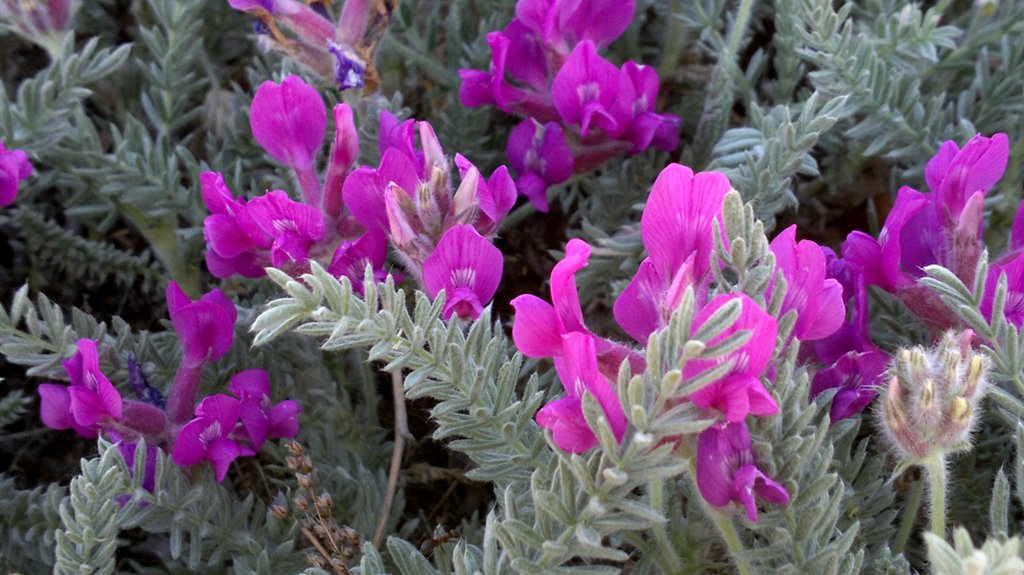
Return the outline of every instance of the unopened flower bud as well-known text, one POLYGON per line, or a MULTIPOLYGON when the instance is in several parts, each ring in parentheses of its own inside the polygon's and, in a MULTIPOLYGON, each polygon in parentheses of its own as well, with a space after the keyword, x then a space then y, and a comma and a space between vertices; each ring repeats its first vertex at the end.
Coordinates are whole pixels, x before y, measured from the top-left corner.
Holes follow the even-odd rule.
POLYGON ((312 481, 311 477, 307 474, 300 473, 295 475, 298 483, 302 488, 309 489, 312 485, 312 481))
POLYGON ((987 363, 984 357, 973 352, 970 345, 974 333, 968 330, 959 334, 952 332, 945 334, 936 346, 929 350, 919 347, 901 350, 890 369, 892 376, 882 407, 883 429, 902 458, 910 460, 927 458, 933 455, 958 451, 970 444, 971 430, 979 410, 975 407, 983 395, 987 363))
POLYGON ((285 519, 288 515, 288 510, 285 506, 277 504, 272 506, 271 509, 274 515, 279 519, 285 519))
POLYGON ((306 511, 309 507, 309 501, 302 495, 296 495, 293 499, 294 506, 301 511, 306 511))

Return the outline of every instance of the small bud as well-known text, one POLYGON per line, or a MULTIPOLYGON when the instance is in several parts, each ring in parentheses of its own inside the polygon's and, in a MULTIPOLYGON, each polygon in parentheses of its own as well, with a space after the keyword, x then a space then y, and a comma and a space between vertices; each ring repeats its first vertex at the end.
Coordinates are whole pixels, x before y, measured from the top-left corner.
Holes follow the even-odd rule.
POLYGON ((297 473, 296 478, 298 483, 302 488, 309 489, 312 485, 312 481, 311 477, 307 474, 301 473, 297 473))
POLYGON ((316 502, 317 509, 322 513, 326 513, 331 511, 333 507, 333 501, 331 497, 327 492, 323 492, 320 496, 317 497, 316 502))
POLYGON ((301 511, 306 511, 309 507, 309 503, 307 499, 302 495, 296 495, 293 499, 294 506, 301 511))
POLYGON ((277 504, 272 506, 271 509, 274 515, 279 519, 284 519, 288 517, 288 510, 285 506, 277 504))
POLYGON ((935 395, 935 388, 934 383, 930 378, 925 380, 922 390, 921 401, 921 407, 925 409, 930 409, 934 403, 935 395))

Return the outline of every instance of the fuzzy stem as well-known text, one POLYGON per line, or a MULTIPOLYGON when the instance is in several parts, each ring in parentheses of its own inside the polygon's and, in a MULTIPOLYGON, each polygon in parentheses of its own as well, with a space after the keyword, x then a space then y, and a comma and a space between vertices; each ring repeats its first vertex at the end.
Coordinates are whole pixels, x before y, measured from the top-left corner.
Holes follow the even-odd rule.
POLYGON ((754 0, 742 0, 737 11, 733 26, 730 30, 727 42, 727 51, 735 59, 739 50, 739 46, 748 26, 754 3, 754 0))
POLYGON ((405 438, 410 436, 408 429, 406 408, 404 394, 403 377, 400 369, 392 372, 393 397, 395 413, 395 437, 386 493, 374 535, 373 544, 376 549, 380 547, 395 495, 404 446, 405 438))
POLYGON ((946 498, 947 483, 948 483, 945 458, 943 454, 936 454, 925 460, 923 464, 928 476, 930 496, 931 532, 945 540, 946 498))
POLYGON ((730 516, 713 507, 701 498, 706 513, 713 521, 725 543, 730 556, 731 556, 740 575, 752 575, 753 571, 747 560, 742 556, 745 550, 730 516))
POLYGON ((909 500, 907 501, 899 530, 896 535, 892 549, 894 553, 902 553, 904 550, 918 515, 923 497, 924 482, 919 479, 913 485, 909 500))
POLYGON ((195 401, 201 379, 203 364, 195 366, 187 366, 183 364, 177 372, 168 398, 166 411, 172 424, 181 425, 189 421, 194 414, 195 401))
POLYGON ((683 4, 682 0, 672 0, 669 7, 668 18, 661 53, 661 61, 658 66, 658 75, 663 79, 671 74, 676 70, 681 52, 688 40, 685 27, 680 15, 683 4))
MULTIPOLYGON (((653 527, 655 549, 654 550, 653 559, 663 573, 675 573, 679 571, 683 563, 670 539, 665 524, 658 524, 653 527)), ((666 507, 665 494, 665 479, 656 479, 649 484, 649 494, 651 507, 664 516, 666 507)))

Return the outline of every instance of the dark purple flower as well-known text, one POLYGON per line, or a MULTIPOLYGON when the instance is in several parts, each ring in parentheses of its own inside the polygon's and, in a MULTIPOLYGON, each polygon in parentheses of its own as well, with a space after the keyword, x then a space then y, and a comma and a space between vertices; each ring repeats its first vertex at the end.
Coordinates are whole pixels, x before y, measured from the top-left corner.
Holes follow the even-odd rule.
POLYGON ((366 68, 366 63, 352 50, 333 42, 328 42, 328 50, 337 60, 336 69, 334 79, 339 91, 343 91, 354 88, 362 88, 364 85, 364 75, 366 68))
POLYGON ((850 351, 839 358, 834 364, 818 371, 813 378, 811 392, 812 398, 830 389, 837 389, 830 408, 830 417, 832 424, 861 412, 878 396, 878 388, 882 385, 890 357, 878 350, 864 352, 850 351))
POLYGON ((386 263, 388 243, 386 235, 381 230, 370 230, 356 240, 342 242, 337 249, 328 268, 328 272, 337 277, 348 277, 355 293, 363 295, 363 279, 366 265, 371 264, 374 270, 374 282, 384 281, 388 274, 384 269, 386 263))
POLYGON ((548 209, 546 191, 549 186, 563 182, 572 175, 574 163, 572 151, 559 124, 555 122, 541 124, 532 119, 526 119, 514 128, 510 134, 507 146, 507 153, 510 165, 517 171, 516 186, 538 210, 544 212, 548 209))
POLYGON ((449 229, 440 240, 433 254, 423 261, 423 281, 428 294, 432 299, 443 289, 447 293, 443 316, 446 321, 454 314, 465 319, 476 319, 480 314, 484 305, 492 299, 498 287, 502 273, 503 257, 500 251, 469 225, 460 225, 449 229))
POLYGON ((748 520, 757 522, 757 505, 755 497, 777 504, 789 503, 789 495, 785 487, 770 478, 756 466, 748 428, 743 421, 732 423, 717 423, 701 432, 698 440, 696 481, 701 494, 708 503, 716 507, 723 507, 732 502, 738 502, 746 508, 748 520))

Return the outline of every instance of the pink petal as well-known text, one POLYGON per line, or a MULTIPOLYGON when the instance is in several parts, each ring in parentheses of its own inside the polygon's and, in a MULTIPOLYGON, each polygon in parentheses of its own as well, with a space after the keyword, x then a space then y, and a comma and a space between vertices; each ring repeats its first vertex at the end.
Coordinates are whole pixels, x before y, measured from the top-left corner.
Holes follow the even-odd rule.
POLYGON ((724 175, 716 172, 700 173, 695 176, 689 168, 673 163, 661 172, 655 182, 641 218, 641 236, 650 258, 664 277, 671 277, 691 253, 695 253, 694 268, 694 278, 701 278, 709 270, 714 239, 712 235, 712 222, 721 217, 722 200, 732 186, 724 175))
POLYGON ((564 397, 546 404, 536 415, 536 420, 539 426, 552 431, 552 440, 556 446, 565 451, 575 453, 582 453, 591 449, 597 445, 598 441, 592 430, 588 426, 582 412, 582 407, 579 399, 574 397, 564 397))
POLYGON ((650 335, 661 326, 662 315, 658 305, 663 301, 668 286, 666 282, 659 274, 650 259, 646 258, 640 265, 631 282, 615 301, 613 312, 617 322, 624 331, 640 343, 645 345, 650 335))
POLYGON ((510 303, 515 310, 515 314, 512 331, 514 343, 521 353, 528 357, 550 357, 562 354, 562 341, 554 308, 548 303, 535 296, 528 294, 523 294, 513 299, 510 303))
POLYGON ((195 413, 197 417, 210 419, 210 420, 219 424, 220 428, 220 436, 227 436, 234 428, 239 419, 240 402, 239 400, 223 394, 219 394, 206 397, 196 407, 195 413))
POLYGON ((215 476, 218 482, 223 481, 232 462, 238 457, 255 455, 255 452, 248 448, 242 446, 230 439, 224 438, 220 438, 212 441, 209 446, 205 455, 206 459, 211 462, 215 472, 215 476))
POLYGON ((232 377, 228 385, 229 391, 240 398, 253 398, 259 400, 264 397, 268 397, 270 393, 270 385, 269 376, 265 370, 259 369, 250 369, 239 372, 232 377))
POLYGON ((590 126, 601 127, 611 134, 620 130, 619 120, 612 115, 611 111, 619 91, 619 70, 613 65, 599 56, 592 42, 585 41, 576 45, 572 52, 552 82, 551 91, 553 104, 565 123, 579 125, 583 136, 587 135, 590 126))
POLYGON ((37 389, 40 396, 40 417, 43 423, 51 428, 60 430, 76 428, 77 424, 71 410, 71 401, 67 386, 59 384, 44 383, 39 385, 37 389))
POLYGON ((479 302, 487 302, 492 298, 497 289, 502 273, 503 257, 499 249, 477 233, 473 227, 468 225, 454 226, 445 232, 434 251, 423 263, 423 281, 427 292, 433 299, 442 288, 453 295, 457 288, 469 288, 476 296, 479 302))
POLYGON ((179 431, 172 449, 172 459, 178 466, 189 466, 199 464, 204 458, 208 447, 201 441, 201 436, 204 432, 213 422, 210 418, 200 417, 190 421, 179 431))
POLYGON ((572 239, 567 244, 565 257, 554 266, 550 275, 550 290, 552 303, 556 311, 560 333, 567 333, 571 331, 588 331, 584 324, 575 278, 575 274, 587 265, 591 250, 590 246, 582 240, 572 239))
POLYGON ((276 160, 300 170, 307 169, 312 166, 317 153, 322 146, 326 128, 326 108, 319 94, 298 76, 289 76, 280 85, 268 80, 260 86, 253 100, 250 112, 250 123, 254 138, 276 160))
POLYGON ((269 413, 270 424, 269 437, 274 438, 292 438, 296 436, 299 430, 299 423, 297 417, 302 410, 300 404, 294 400, 283 400, 274 406, 269 413))

